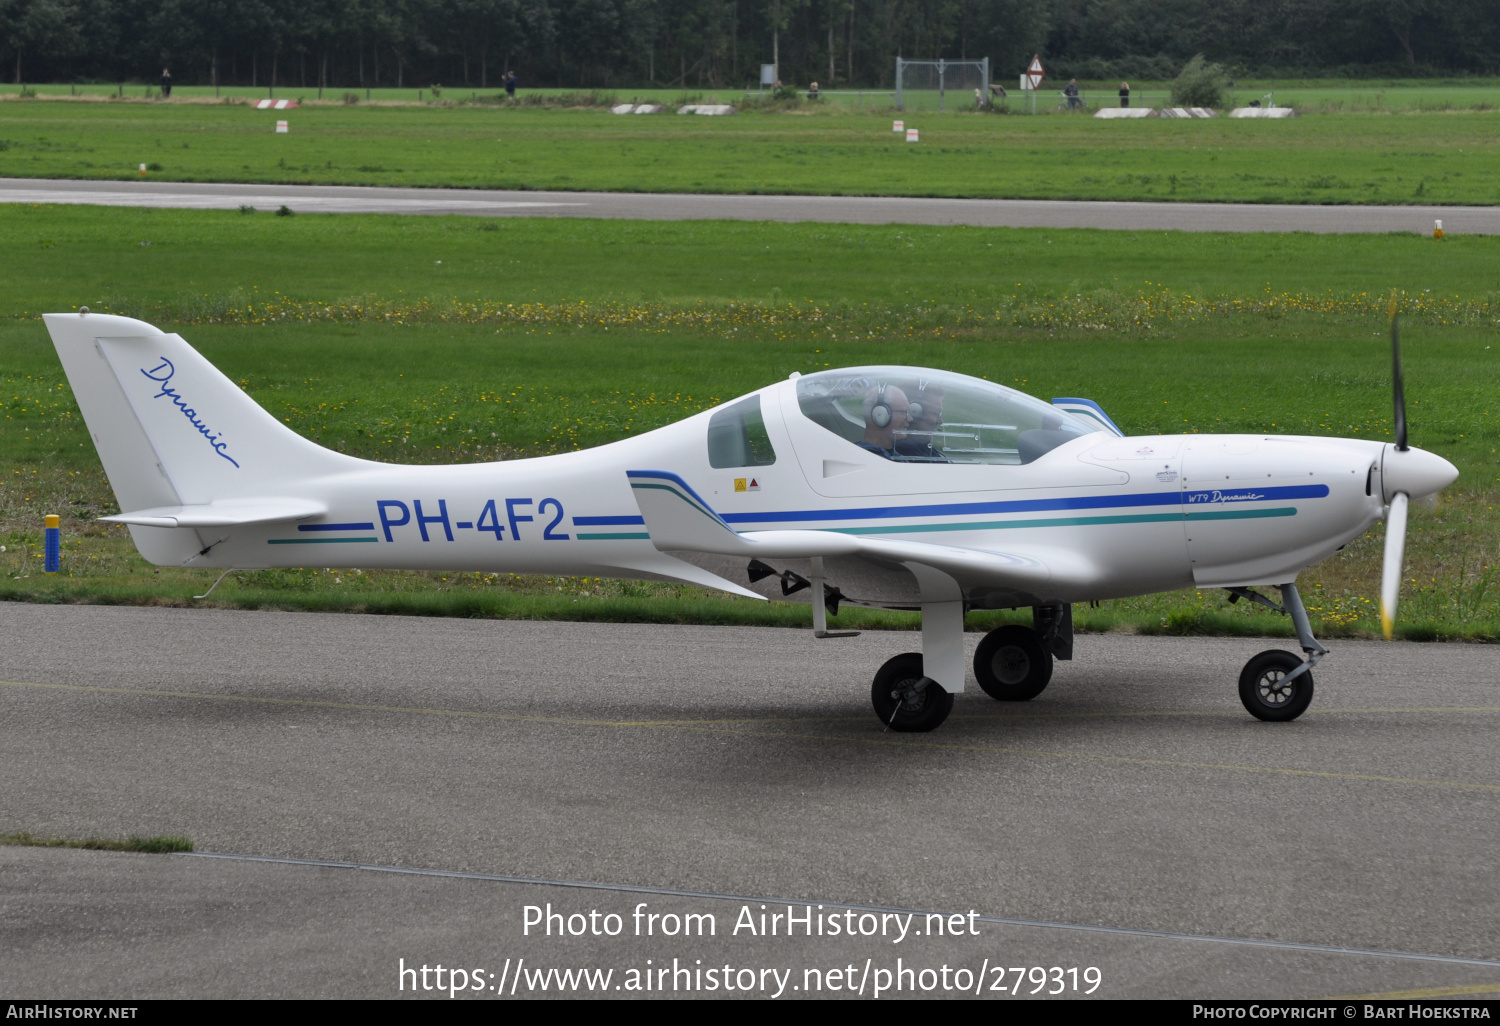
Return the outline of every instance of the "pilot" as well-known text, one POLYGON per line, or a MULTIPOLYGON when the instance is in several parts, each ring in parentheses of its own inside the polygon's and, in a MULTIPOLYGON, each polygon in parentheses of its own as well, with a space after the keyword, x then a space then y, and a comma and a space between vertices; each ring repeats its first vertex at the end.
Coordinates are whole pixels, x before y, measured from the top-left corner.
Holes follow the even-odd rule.
POLYGON ((895 447, 896 435, 906 429, 910 423, 909 405, 906 395, 901 389, 883 384, 871 387, 867 392, 861 405, 865 423, 865 432, 857 444, 862 448, 891 460, 904 461, 905 457, 899 454, 895 447))
POLYGON ((909 403, 910 424, 904 436, 895 441, 895 450, 904 458, 913 462, 946 463, 950 462, 933 444, 933 433, 942 427, 942 420, 944 393, 940 386, 932 385, 925 387, 920 381, 911 393, 909 403))

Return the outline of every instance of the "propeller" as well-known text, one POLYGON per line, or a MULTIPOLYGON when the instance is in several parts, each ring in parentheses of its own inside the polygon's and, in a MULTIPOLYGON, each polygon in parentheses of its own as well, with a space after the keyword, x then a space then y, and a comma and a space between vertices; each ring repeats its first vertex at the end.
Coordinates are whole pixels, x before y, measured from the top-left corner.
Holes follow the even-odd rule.
POLYGON ((1409 446, 1400 350, 1397 293, 1393 288, 1388 308, 1391 326, 1395 442, 1384 450, 1382 458, 1382 491, 1388 505, 1381 591, 1380 615, 1385 639, 1392 640, 1403 570, 1405 540, 1409 505, 1412 498, 1434 497, 1458 477, 1457 468, 1441 457, 1409 446))
POLYGON ((1405 492, 1397 492, 1391 499, 1386 520, 1386 533, 1381 590, 1380 613, 1383 633, 1386 640, 1392 640, 1403 566, 1405 538, 1409 497, 1405 492))
MULTIPOLYGON (((1402 574, 1409 495, 1402 490, 1391 496, 1387 518, 1382 580, 1380 613, 1383 633, 1386 640, 1392 640, 1402 574)), ((1392 346, 1395 450, 1402 453, 1409 450, 1399 338, 1399 320, 1396 289, 1392 289, 1388 307, 1392 346)))

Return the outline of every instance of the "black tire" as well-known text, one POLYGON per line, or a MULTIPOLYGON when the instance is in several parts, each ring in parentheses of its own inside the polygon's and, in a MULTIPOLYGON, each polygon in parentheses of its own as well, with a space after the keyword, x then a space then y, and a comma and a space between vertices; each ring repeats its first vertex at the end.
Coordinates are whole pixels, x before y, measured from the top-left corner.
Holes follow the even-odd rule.
POLYGON ((1007 625, 990 632, 979 644, 974 661, 976 679, 984 691, 994 699, 1002 701, 1025 701, 1036 697, 1048 686, 1053 670, 1053 657, 1043 646, 1035 631, 1020 625, 1007 625))
POLYGON ((1284 650, 1268 650, 1260 653, 1247 662, 1239 678, 1239 692, 1242 703, 1253 716, 1265 721, 1283 722, 1294 720, 1307 709, 1313 698, 1314 683, 1311 671, 1305 672, 1286 684, 1280 682, 1305 661, 1302 657, 1284 650))
POLYGON ((900 691, 924 679, 922 655, 915 653, 906 653, 889 659, 876 673, 872 686, 872 703, 877 716, 891 729, 902 732, 928 732, 941 725, 952 710, 954 696, 935 682, 931 682, 911 700, 903 700, 900 691))

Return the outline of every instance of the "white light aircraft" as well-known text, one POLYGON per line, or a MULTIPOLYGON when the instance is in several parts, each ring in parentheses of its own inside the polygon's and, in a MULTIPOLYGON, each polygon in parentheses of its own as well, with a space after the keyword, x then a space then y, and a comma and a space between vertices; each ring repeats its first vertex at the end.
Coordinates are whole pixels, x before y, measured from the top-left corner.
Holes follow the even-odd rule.
POLYGON ((497 463, 409 467, 355 458, 320 447, 277 421, 182 339, 138 320, 84 312, 46 315, 46 323, 122 511, 104 520, 127 524, 140 554, 155 564, 213 568, 326 566, 587 575, 685 582, 742 596, 811 601, 815 635, 832 638, 826 618, 843 604, 921 610, 922 653, 896 656, 877 670, 871 692, 878 717, 896 731, 927 731, 942 723, 965 684, 964 619, 967 610, 1033 608, 1033 626, 1003 625, 981 640, 973 666, 980 688, 998 700, 1029 700, 1046 688, 1055 658, 1072 658, 1072 604, 1192 587, 1221 589, 1290 614, 1304 654, 1273 650, 1250 658, 1239 679, 1240 699, 1263 720, 1292 720, 1306 710, 1314 692, 1311 669, 1327 652, 1313 634, 1295 583, 1298 573, 1331 555, 1383 517, 1388 520, 1381 614, 1389 637, 1399 589, 1408 498, 1435 494, 1458 477, 1448 460, 1407 445, 1394 312, 1396 441, 1242 434, 1125 436, 1097 404, 1081 399, 1040 400, 994 383, 938 370, 878 365, 797 375, 669 426, 589 450, 497 463), (1278 588, 1281 602, 1254 589, 1278 588))

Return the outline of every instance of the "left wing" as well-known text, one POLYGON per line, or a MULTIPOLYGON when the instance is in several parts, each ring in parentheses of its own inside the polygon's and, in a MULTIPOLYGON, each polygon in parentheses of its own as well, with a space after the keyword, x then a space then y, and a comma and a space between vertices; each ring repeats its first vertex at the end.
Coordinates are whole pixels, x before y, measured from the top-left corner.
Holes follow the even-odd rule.
POLYGON ((1096 430, 1102 429, 1110 432, 1117 437, 1124 437, 1124 432, 1114 422, 1097 402, 1084 398, 1055 398, 1051 401, 1054 406, 1075 416, 1096 430))

